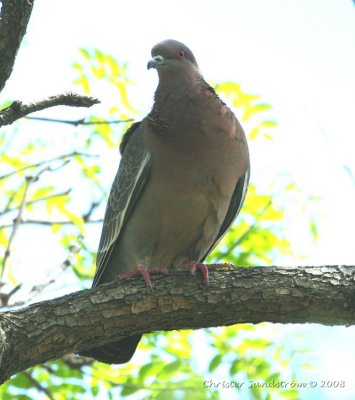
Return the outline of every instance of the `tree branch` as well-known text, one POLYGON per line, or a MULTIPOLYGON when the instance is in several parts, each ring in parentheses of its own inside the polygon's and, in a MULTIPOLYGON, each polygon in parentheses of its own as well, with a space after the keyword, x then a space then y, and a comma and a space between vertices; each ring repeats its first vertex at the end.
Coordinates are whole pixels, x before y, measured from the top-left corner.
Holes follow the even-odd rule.
POLYGON ((31 374, 31 373, 26 371, 25 374, 25 375, 34 387, 40 392, 45 394, 50 400, 54 400, 54 398, 49 390, 40 384, 40 382, 35 379, 31 374))
POLYGON ((0 65, 0 92, 1 92, 11 74, 18 50, 22 41, 24 35, 26 31, 27 25, 31 15, 34 0, 33 1, 25 0, 3 0, 0 15, 0 65))
POLYGON ((248 228, 232 245, 228 247, 228 250, 219 255, 219 257, 214 261, 217 263, 229 257, 238 246, 244 241, 246 237, 252 233, 254 229, 258 226, 258 222, 261 218, 266 212, 273 202, 270 200, 257 215, 252 225, 251 224, 248 228))
POLYGON ((103 125, 118 124, 136 121, 132 118, 121 120, 110 120, 112 121, 105 120, 101 120, 85 121, 85 118, 80 119, 76 120, 68 120, 51 118, 41 117, 26 117, 26 119, 40 121, 45 122, 60 123, 67 124, 75 126, 82 125, 103 125))
MULTIPOLYGON (((0 291, 0 308, 1 307, 7 306, 10 299, 22 286, 22 283, 20 283, 11 290, 10 292, 6 293, 0 291)), ((5 284, 4 282, 0 282, 0 290, 5 284)))
POLYGON ((50 98, 45 99, 34 103, 23 104, 21 101, 14 101, 11 105, 0 111, 0 127, 4 125, 10 125, 15 121, 31 113, 45 109, 50 107, 62 105, 68 106, 79 107, 89 107, 100 102, 98 99, 89 96, 81 95, 70 92, 48 97, 50 98))
POLYGON ((5 272, 8 258, 10 257, 11 247, 13 241, 20 225, 22 220, 22 216, 27 200, 28 192, 30 185, 38 179, 37 177, 26 177, 26 183, 23 195, 18 209, 18 213, 15 219, 14 218, 13 226, 8 242, 3 259, 0 274, 0 281, 3 277, 5 272))
MULTIPOLYGON (((66 220, 61 221, 59 220, 54 221, 49 220, 35 219, 29 219, 23 220, 22 218, 21 225, 39 225, 43 226, 64 225, 75 225, 74 221, 66 220)), ((103 222, 103 218, 98 218, 100 219, 92 219, 84 220, 85 223, 90 224, 102 224, 103 222)), ((7 224, 0 225, 0 230, 3 229, 13 226, 13 223, 5 223, 7 224)))
POLYGON ((351 325, 355 323, 355 266, 327 266, 290 268, 272 267, 234 268, 212 273, 209 287, 205 289, 199 276, 187 279, 187 272, 175 272, 168 277, 153 276, 154 291, 148 291, 141 279, 135 279, 110 283, 97 288, 78 292, 52 300, 41 302, 19 310, 0 314, 0 383, 15 373, 48 360, 58 358, 70 352, 78 352, 138 333, 146 333, 158 330, 190 329, 246 323, 272 322, 277 323, 319 323, 329 325, 351 325))
POLYGON ((93 154, 85 153, 75 151, 70 153, 69 153, 54 157, 54 158, 49 159, 40 161, 36 163, 27 165, 11 172, 0 176, 0 180, 6 179, 14 175, 19 174, 24 171, 28 169, 33 169, 43 165, 51 163, 55 161, 62 160, 66 161, 65 160, 78 156, 90 158, 97 158, 98 156, 93 154))
MULTIPOLYGON (((71 191, 73 189, 68 189, 68 190, 61 192, 56 193, 41 197, 34 200, 27 201, 26 206, 30 205, 44 201, 54 198, 63 196, 67 196, 71 191)), ((2 211, 0 211, 0 216, 10 213, 19 209, 19 207, 15 207, 9 208, 11 207, 7 207, 2 211)))
POLYGON ((67 256, 65 260, 56 268, 48 273, 46 277, 43 282, 32 287, 28 296, 26 300, 21 304, 25 304, 26 302, 30 302, 37 296, 47 287, 56 281, 56 279, 72 265, 73 261, 73 256, 81 250, 76 245, 71 245, 67 256))

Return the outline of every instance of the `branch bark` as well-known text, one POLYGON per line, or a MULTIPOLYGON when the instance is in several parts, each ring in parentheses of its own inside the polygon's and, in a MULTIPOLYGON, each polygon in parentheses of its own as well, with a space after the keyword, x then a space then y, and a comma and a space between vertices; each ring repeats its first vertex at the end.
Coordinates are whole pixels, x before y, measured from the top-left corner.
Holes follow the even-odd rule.
POLYGON ((319 323, 327 325, 351 325, 355 323, 355 266, 326 266, 324 267, 304 267, 292 268, 270 267, 236 268, 216 271, 212 274, 208 288, 203 287, 200 277, 187 278, 186 272, 176 272, 168 277, 153 276, 154 291, 149 291, 140 279, 121 281, 103 285, 97 288, 78 292, 55 299, 31 305, 20 310, 2 313, 0 317, 0 383, 14 374, 27 368, 62 356, 71 352, 77 352, 138 333, 146 333, 158 330, 190 329, 246 323, 272 322, 277 323, 319 323))
POLYGON ((0 15, 0 92, 1 92, 11 74, 16 57, 19 48, 26 30, 32 11, 34 0, 3 0, 0 15))
POLYGON ((37 102, 25 104, 20 101, 16 101, 12 102, 9 106, 4 109, 0 111, 0 127, 6 125, 10 125, 15 121, 31 113, 45 109, 50 107, 62 105, 76 107, 90 107, 101 102, 99 100, 90 96, 75 94, 77 93, 68 92, 62 94, 51 96, 48 98, 37 102))

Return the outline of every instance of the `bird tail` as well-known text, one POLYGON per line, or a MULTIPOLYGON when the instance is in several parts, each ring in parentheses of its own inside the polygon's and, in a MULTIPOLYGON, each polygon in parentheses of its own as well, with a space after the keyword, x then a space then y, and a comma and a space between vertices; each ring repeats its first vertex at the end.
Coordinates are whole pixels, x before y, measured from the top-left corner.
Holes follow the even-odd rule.
POLYGON ((89 357, 93 358, 98 361, 109 364, 120 364, 127 363, 131 359, 134 354, 142 335, 133 335, 133 336, 114 342, 98 347, 90 349, 86 351, 80 353, 81 356, 89 357))

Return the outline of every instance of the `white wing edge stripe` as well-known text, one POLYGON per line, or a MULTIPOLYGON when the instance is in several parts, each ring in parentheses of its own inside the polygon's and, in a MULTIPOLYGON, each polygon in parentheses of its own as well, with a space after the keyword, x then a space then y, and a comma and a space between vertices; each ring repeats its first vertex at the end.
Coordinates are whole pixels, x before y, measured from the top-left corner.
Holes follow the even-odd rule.
POLYGON ((242 195, 240 204, 236 214, 236 216, 238 215, 243 205, 246 195, 249 183, 250 173, 250 169, 249 167, 245 174, 245 178, 243 184, 242 195))

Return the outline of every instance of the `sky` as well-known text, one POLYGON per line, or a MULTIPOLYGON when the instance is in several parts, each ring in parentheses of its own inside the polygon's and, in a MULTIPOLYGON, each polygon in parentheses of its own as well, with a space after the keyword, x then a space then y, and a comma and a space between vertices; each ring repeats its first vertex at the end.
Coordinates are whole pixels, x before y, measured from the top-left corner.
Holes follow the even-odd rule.
MULTIPOLYGON (((144 116, 150 109, 157 80, 156 74, 146 70, 151 47, 160 40, 172 38, 185 42, 194 52, 205 78, 213 82, 230 80, 241 84, 244 92, 258 94, 274 107, 270 115, 279 123, 271 143, 251 144, 252 182, 261 189, 281 173, 291 177, 310 196, 320 196, 317 209, 320 238, 315 243, 302 236, 305 217, 292 210, 289 216, 288 237, 297 252, 305 256, 300 259, 279 256, 278 265, 295 265, 354 264, 355 252, 353 229, 355 210, 354 106, 355 101, 355 6, 350 0, 300 0, 296 1, 274 0, 184 0, 177 2, 156 0, 119 2, 112 0, 104 0, 99 3, 92 0, 36 0, 24 44, 18 55, 13 74, 1 96, 0 102, 8 98, 31 101, 68 90, 78 90, 73 84, 75 73, 72 68, 72 62, 79 60, 78 47, 97 48, 114 56, 119 60, 128 62, 130 78, 134 83, 130 92, 131 100, 144 116)), ((339 379, 353 369, 355 347, 351 341, 355 329, 314 327, 302 327, 314 349, 313 353, 319 360, 314 375, 321 379, 339 379)), ((98 116, 107 104, 112 102, 107 93, 98 91, 95 95, 104 103, 94 109, 98 116)), ((355 386, 347 391, 336 393, 338 399, 346 399, 355 394, 355 386)), ((61 108, 42 113, 51 117, 63 116, 61 108)), ((78 118, 87 115, 87 109, 69 111, 78 118)), ((290 331, 302 329, 298 327, 284 327, 282 334, 285 339, 290 331)), ((324 399, 332 398, 335 393, 323 392, 324 399)))
MULTIPOLYGON (((19 54, 14 73, 3 95, 26 100, 43 97, 69 89, 78 90, 72 83, 75 75, 71 65, 74 60, 79 60, 78 47, 98 48, 128 62, 130 78, 134 83, 131 92, 131 100, 144 116, 150 108, 157 79, 156 75, 145 69, 152 45, 165 38, 175 38, 188 44, 194 51, 199 64, 206 78, 214 82, 229 80, 239 82, 246 93, 256 93, 273 106, 273 118, 279 123, 272 146, 257 147, 252 154, 252 182, 262 181, 263 174, 277 174, 280 170, 286 171, 309 193, 321 196, 322 235, 316 246, 300 242, 299 247, 307 250, 308 262, 317 264, 352 263, 355 251, 347 222, 355 217, 355 178, 345 171, 344 166, 355 174, 355 161, 353 157, 354 130, 353 111, 355 88, 354 78, 355 60, 354 5, 348 0, 299 1, 295 2, 276 0, 265 2, 260 0, 242 1, 191 1, 169 2, 160 1, 119 3, 106 0, 99 5, 93 1, 46 1, 37 0, 25 40, 27 45, 19 54), (339 242, 339 231, 343 238, 339 242)), ((288 232, 295 245, 303 227, 295 222, 288 232)), ((102 107, 113 99, 98 91, 97 95, 103 103, 102 107)), ((45 114, 52 116, 58 111, 49 109, 45 114)), ((74 110, 78 115, 85 115, 85 110, 74 110)), ((94 110, 100 114, 100 106, 94 110)))

